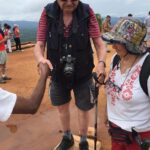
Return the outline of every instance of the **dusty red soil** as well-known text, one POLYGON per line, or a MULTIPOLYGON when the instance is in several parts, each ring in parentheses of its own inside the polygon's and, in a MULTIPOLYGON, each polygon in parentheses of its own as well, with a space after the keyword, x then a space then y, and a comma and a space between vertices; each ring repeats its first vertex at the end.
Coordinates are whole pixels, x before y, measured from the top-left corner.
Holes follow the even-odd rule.
MULTIPOLYGON (((52 150, 59 141, 61 137, 61 133, 60 132, 61 128, 58 116, 57 109, 52 106, 48 97, 48 80, 46 91, 42 103, 38 112, 34 115, 12 115, 8 121, 4 123, 0 123, 0 150, 52 150)), ((1 83, 0 87, 16 93, 19 95, 27 97, 31 94, 34 87, 38 78, 38 75, 35 61, 33 53, 33 48, 29 48, 22 52, 15 52, 8 54, 9 60, 7 64, 7 69, 8 75, 12 77, 12 80, 3 85, 1 83)), ((98 129, 98 139, 102 141, 102 150, 110 150, 110 139, 108 133, 107 135, 107 130, 103 123, 104 117, 104 111, 106 100, 103 87, 101 88, 99 98, 99 106, 98 129)), ((73 100, 71 103, 71 126, 73 133, 78 134, 78 122, 76 110, 73 100)), ((110 61, 111 56, 114 52, 111 50, 107 57, 107 72, 110 61)), ((94 111, 92 110, 90 114, 91 117, 90 126, 94 126, 94 111)))

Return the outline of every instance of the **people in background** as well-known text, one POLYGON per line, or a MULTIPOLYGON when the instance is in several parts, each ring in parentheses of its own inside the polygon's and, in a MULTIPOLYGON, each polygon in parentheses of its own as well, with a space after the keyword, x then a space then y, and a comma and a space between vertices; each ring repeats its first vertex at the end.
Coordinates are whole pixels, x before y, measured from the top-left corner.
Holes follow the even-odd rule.
POLYGON ((0 36, 0 77, 1 75, 0 80, 0 85, 2 83, 6 83, 6 80, 11 80, 11 78, 6 75, 6 69, 7 55, 5 44, 5 42, 10 38, 7 36, 5 36, 1 31, 0 36))
POLYGON ((111 24, 111 16, 107 15, 102 24, 102 31, 103 33, 108 32, 112 29, 111 24))
MULTIPOLYGON (((102 24, 102 31, 103 33, 108 32, 112 29, 111 22, 111 17, 108 15, 107 15, 102 24)), ((107 42, 105 43, 107 48, 107 53, 109 53, 111 51, 108 46, 107 42)))
POLYGON ((129 17, 133 17, 133 14, 129 13, 128 16, 129 17))
POLYGON ((20 30, 18 25, 16 24, 14 24, 13 31, 14 40, 16 45, 16 50, 21 51, 22 51, 21 46, 20 34, 20 30))
POLYGON ((12 51, 11 42, 12 34, 11 30, 11 26, 5 23, 4 26, 4 35, 8 37, 8 38, 6 42, 6 49, 8 53, 11 53, 12 51))
POLYGON ((1 33, 4 38, 4 33, 2 29, 2 25, 0 21, 0 35, 1 33))

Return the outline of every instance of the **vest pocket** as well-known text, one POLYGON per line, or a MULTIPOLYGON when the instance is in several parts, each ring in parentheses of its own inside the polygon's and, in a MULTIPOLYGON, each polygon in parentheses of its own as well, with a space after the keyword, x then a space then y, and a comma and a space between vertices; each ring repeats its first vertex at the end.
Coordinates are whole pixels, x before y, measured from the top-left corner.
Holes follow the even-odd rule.
POLYGON ((49 49, 54 49, 58 50, 59 45, 58 44, 58 34, 57 33, 52 31, 48 31, 47 36, 47 44, 49 49))
POLYGON ((76 40, 76 45, 78 45, 78 49, 79 51, 83 50, 87 48, 87 45, 89 37, 87 33, 82 32, 78 34, 76 40))
POLYGON ((86 76, 87 75, 91 73, 94 66, 93 61, 93 57, 91 53, 87 54, 86 55, 86 51, 83 51, 78 53, 77 61, 75 65, 76 73, 77 78, 81 78, 86 76))

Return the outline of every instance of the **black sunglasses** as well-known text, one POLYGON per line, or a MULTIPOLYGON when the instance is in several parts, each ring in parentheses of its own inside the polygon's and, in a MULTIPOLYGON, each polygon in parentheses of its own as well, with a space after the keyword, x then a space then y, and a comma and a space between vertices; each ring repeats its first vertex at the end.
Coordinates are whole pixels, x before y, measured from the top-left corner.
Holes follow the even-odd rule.
POLYGON ((118 93, 123 89, 117 85, 112 81, 111 82, 111 78, 107 78, 109 79, 105 82, 105 86, 109 86, 110 88, 114 88, 117 93, 118 93))

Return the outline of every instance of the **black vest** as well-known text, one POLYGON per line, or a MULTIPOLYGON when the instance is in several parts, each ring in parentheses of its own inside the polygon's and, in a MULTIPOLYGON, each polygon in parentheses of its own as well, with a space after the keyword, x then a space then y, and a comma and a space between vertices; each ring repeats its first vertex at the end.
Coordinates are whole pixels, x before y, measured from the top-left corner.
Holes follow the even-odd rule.
POLYGON ((53 3, 48 4, 45 8, 47 17, 47 27, 48 25, 47 32, 46 40, 47 42, 47 57, 51 62, 54 68, 54 72, 52 78, 54 80, 59 81, 63 80, 63 68, 60 62, 60 58, 65 55, 70 54, 76 59, 75 61, 75 65, 74 82, 76 83, 82 81, 88 80, 91 76, 92 71, 94 66, 93 59, 93 52, 91 46, 89 34, 88 30, 89 18, 89 6, 80 2, 77 8, 73 14, 73 20, 72 24, 71 31, 68 38, 64 38, 63 23, 63 17, 62 12, 59 7, 56 1, 53 3))

